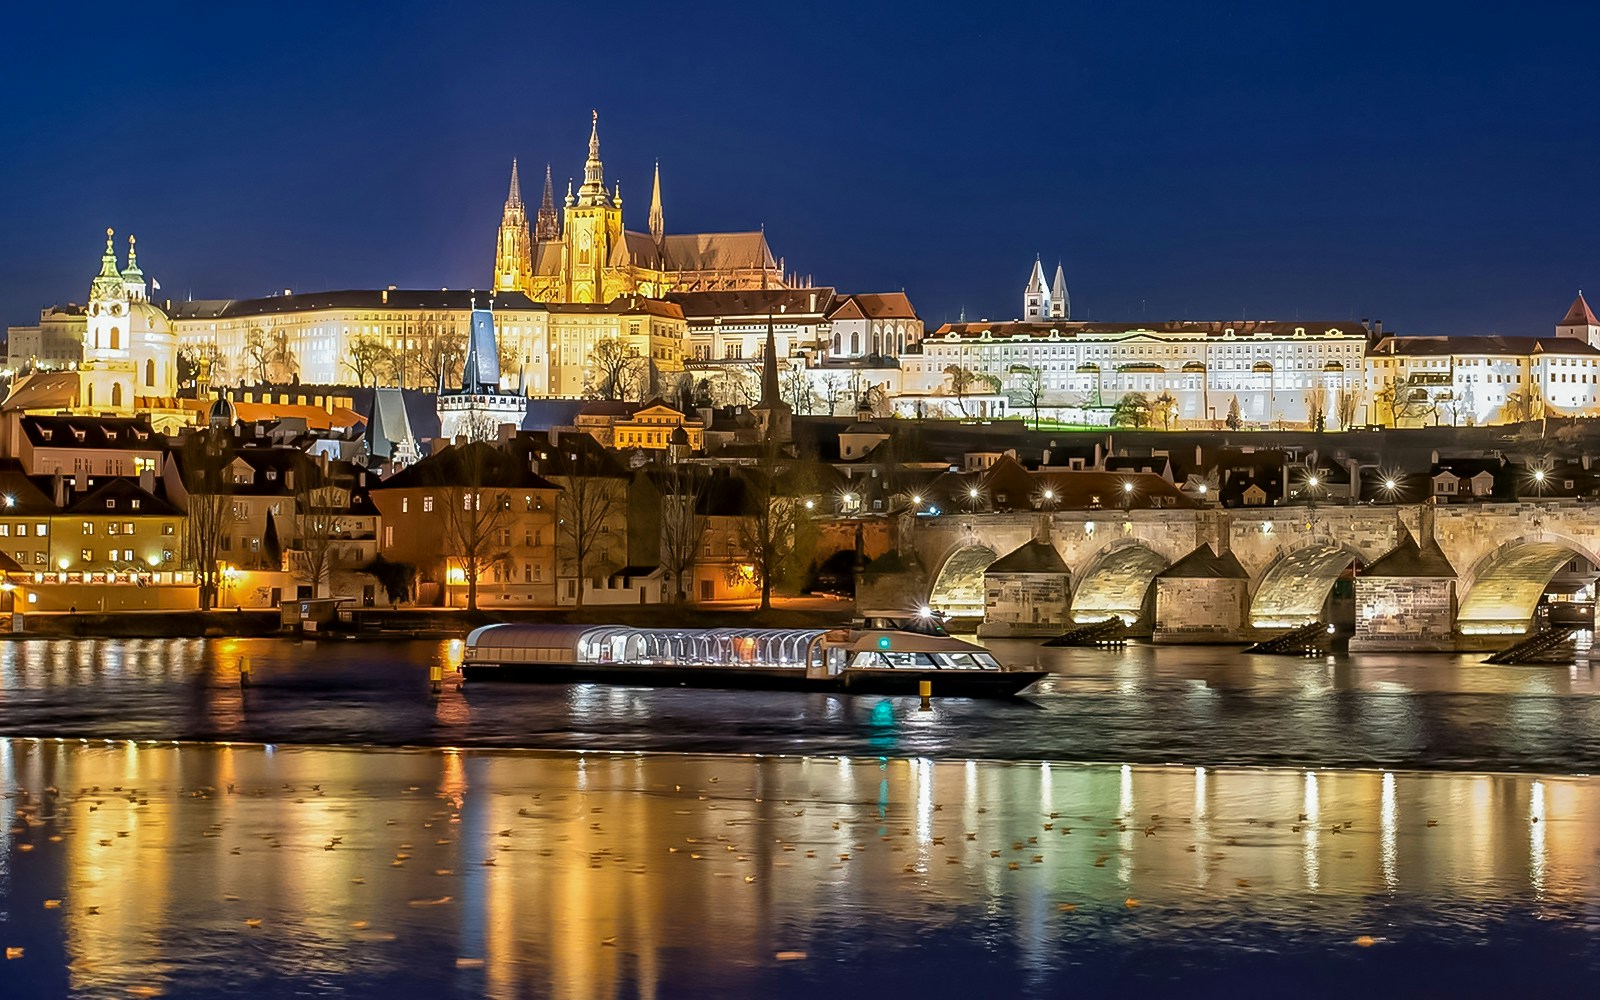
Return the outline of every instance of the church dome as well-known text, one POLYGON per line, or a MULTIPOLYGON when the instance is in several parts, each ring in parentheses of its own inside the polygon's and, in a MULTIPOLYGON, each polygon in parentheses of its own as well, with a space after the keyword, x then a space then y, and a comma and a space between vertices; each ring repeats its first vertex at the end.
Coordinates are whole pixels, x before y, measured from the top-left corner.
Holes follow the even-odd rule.
POLYGON ((161 335, 169 335, 173 333, 169 318, 163 310, 146 300, 137 299, 128 303, 129 327, 130 334, 151 333, 161 335))
POLYGON ((233 402, 224 394, 219 394, 210 405, 207 415, 207 422, 210 427, 217 428, 231 428, 237 422, 237 413, 233 402))

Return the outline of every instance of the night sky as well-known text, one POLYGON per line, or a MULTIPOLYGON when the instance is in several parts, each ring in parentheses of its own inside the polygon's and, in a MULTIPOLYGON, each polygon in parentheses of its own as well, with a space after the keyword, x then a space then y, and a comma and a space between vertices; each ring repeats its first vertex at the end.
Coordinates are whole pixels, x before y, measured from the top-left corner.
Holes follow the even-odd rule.
POLYGON ((1580 286, 1600 294, 1600 84, 1595 69, 1600 16, 1593 4, 1254 3, 980 4, 717 5, 611 2, 542 11, 539 5, 433 3, 372 5, 198 4, 174 14, 155 4, 12 4, 0 53, 0 324, 33 323, 41 304, 85 299, 108 225, 140 237, 141 264, 167 297, 227 297, 345 287, 484 287, 512 156, 520 157, 529 202, 550 160, 560 193, 582 170, 591 107, 599 109, 607 185, 620 178, 628 228, 645 230, 651 162, 661 159, 668 231, 748 229, 762 225, 790 268, 846 291, 908 290, 930 328, 957 316, 1014 318, 1034 254, 1066 265, 1075 319, 1376 318, 1407 333, 1549 333, 1580 286))

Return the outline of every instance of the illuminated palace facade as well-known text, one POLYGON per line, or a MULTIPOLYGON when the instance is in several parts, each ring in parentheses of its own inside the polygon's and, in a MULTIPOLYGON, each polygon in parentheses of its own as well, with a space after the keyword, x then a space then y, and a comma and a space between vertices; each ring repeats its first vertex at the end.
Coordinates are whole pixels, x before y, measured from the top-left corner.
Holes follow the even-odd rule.
POLYGON ((685 234, 667 234, 662 203, 659 164, 655 170, 647 233, 624 229, 620 183, 607 192, 600 155, 597 113, 593 118, 583 182, 574 192, 570 180, 561 215, 557 216, 550 173, 547 166, 542 202, 531 228, 521 194, 516 162, 512 167, 510 189, 497 236, 493 286, 498 291, 522 293, 537 302, 604 303, 634 295, 662 299, 669 293, 788 287, 781 263, 774 258, 762 231, 685 234))

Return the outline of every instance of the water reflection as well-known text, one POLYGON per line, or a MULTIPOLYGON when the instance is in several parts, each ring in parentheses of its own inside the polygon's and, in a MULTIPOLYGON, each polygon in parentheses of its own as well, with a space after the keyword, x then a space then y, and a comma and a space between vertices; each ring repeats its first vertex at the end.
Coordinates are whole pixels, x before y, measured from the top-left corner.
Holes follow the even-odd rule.
POLYGON ((183 739, 746 752, 825 755, 840 752, 901 757, 1100 760, 1201 765, 1434 768, 1579 773, 1600 771, 1600 684, 1588 668, 1494 667, 1470 657, 1360 656, 1303 660, 1242 655, 1235 649, 1131 646, 1124 650, 1052 649, 1014 640, 991 645, 1013 665, 1043 664, 1054 673, 1027 699, 998 703, 936 699, 931 712, 917 712, 915 699, 570 686, 485 685, 460 690, 451 671, 440 697, 429 696, 428 668, 438 662, 450 672, 461 658, 460 642, 304 642, 272 639, 216 640, 33 640, 0 644, 0 735, 183 739), (250 658, 251 685, 241 687, 240 662, 250 658))
POLYGON ((861 956, 907 954, 939 968, 942 945, 985 927, 982 947, 1017 964, 1040 990, 1099 947, 1261 951, 1342 948, 1357 934, 1477 933, 1508 911, 1575 918, 1600 895, 1600 779, 1289 770, 987 764, 970 761, 529 754, 468 751, 283 750, 246 746, 98 744, 0 739, 0 789, 18 819, 0 834, 0 941, 26 953, 4 970, 37 996, 122 993, 130 989, 259 991, 264 976, 280 987, 343 984, 409 995, 655 996, 661 989, 785 993, 777 952, 807 952, 806 983, 861 956))

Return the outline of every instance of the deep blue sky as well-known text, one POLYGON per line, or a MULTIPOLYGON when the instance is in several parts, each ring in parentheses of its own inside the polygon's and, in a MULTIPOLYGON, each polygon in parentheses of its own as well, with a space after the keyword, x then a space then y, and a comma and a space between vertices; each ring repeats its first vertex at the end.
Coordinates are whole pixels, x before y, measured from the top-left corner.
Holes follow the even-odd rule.
POLYGON ((644 229, 651 161, 661 159, 669 232, 765 227, 789 266, 848 291, 906 289, 931 327, 956 315, 1014 317, 1033 255, 1065 260, 1077 319, 1382 317, 1389 327, 1417 333, 1548 333, 1580 285, 1600 294, 1600 86, 1593 56, 1600 20, 1593 4, 1254 3, 852 4, 635 4, 624 0, 551 8, 443 2, 384 4, 15 5, 0 50, 0 323, 31 322, 40 304, 85 298, 107 225, 139 235, 142 265, 172 297, 250 296, 290 288, 486 285, 511 156, 520 156, 530 200, 548 159, 559 184, 581 173, 590 107, 599 108, 607 182, 621 178, 628 226, 644 229))

